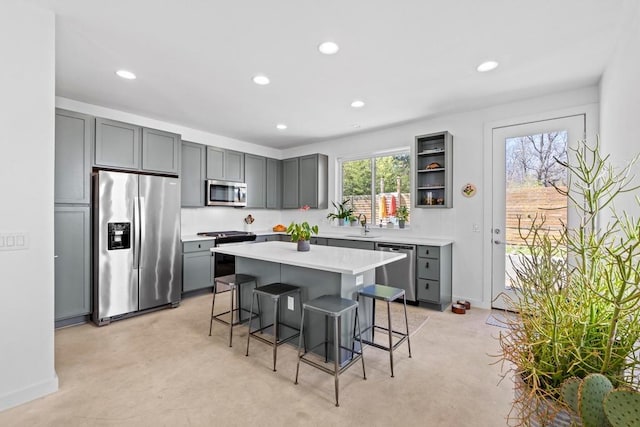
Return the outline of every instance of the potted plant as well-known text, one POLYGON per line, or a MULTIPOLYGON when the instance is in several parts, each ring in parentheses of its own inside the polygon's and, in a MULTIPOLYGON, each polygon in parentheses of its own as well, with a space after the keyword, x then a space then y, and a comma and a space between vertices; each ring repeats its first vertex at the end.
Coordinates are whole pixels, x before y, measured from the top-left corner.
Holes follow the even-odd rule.
POLYGON ((333 213, 329 213, 327 216, 328 219, 337 219, 339 226, 345 225, 345 221, 349 221, 349 220, 353 213, 353 209, 347 206, 350 202, 350 199, 345 199, 342 203, 336 204, 333 200, 332 203, 335 208, 337 212, 333 213))
POLYGON ((397 208, 396 215, 396 219, 397 217, 398 221, 399 228, 403 229, 405 226, 405 222, 408 220, 409 216, 409 211, 406 205, 402 205, 397 208))
POLYGON ((287 228, 286 233, 291 236, 291 242, 297 242, 297 251, 310 251, 310 239, 312 234, 318 234, 318 225, 310 226, 308 222, 304 221, 305 222, 299 223, 292 222, 287 228))
POLYGON ((352 214, 349 218, 350 225, 353 227, 358 226, 359 224, 359 215, 352 214))
POLYGON ((571 151, 574 162, 558 162, 567 169, 569 178, 567 189, 555 188, 566 196, 577 217, 570 228, 565 224, 559 234, 551 234, 546 225, 544 215, 526 219, 520 218, 520 235, 524 242, 524 249, 512 264, 515 274, 511 280, 516 297, 507 301, 509 310, 519 313, 507 320, 507 329, 499 335, 500 350, 498 356, 508 370, 504 375, 512 373, 516 384, 515 397, 510 417, 511 425, 566 425, 577 422, 560 397, 562 384, 570 377, 584 378, 593 373, 600 373, 610 380, 613 386, 639 390, 640 355, 638 349, 640 332, 640 220, 616 212, 613 202, 618 195, 639 189, 631 183, 631 167, 638 159, 637 155, 624 169, 616 170, 601 155, 597 143, 593 148, 582 141, 577 149, 571 151))

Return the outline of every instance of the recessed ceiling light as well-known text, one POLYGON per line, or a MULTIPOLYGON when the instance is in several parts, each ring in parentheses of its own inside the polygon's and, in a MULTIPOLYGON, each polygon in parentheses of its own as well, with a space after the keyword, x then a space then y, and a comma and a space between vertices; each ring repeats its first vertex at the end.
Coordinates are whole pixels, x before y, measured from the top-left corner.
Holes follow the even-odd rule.
POLYGON ((351 107, 356 108, 361 108, 366 104, 363 101, 359 100, 355 100, 351 103, 351 107))
POLYGON ((253 81, 255 84, 262 85, 266 85, 270 83, 270 81, 268 77, 264 75, 257 75, 253 77, 253 81))
POLYGON ((285 130, 287 129, 287 125, 285 124, 277 124, 277 129, 281 130, 285 130))
POLYGON ((498 67, 498 62, 494 61, 487 61, 482 63, 477 67, 477 71, 480 72, 485 72, 490 71, 498 67))
POLYGON ((131 80, 136 79, 136 75, 132 72, 125 70, 119 70, 115 73, 121 78, 131 80))
POLYGON ((332 55, 338 52, 339 48, 337 44, 333 42, 328 41, 322 43, 318 46, 318 50, 322 53, 326 55, 332 55))

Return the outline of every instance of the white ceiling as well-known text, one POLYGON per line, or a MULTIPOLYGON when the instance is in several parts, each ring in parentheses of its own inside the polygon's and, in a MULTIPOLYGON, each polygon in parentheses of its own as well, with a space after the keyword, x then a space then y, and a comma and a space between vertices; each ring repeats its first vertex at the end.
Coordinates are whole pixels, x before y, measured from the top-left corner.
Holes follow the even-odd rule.
POLYGON ((272 0, 30 0, 36 4, 56 12, 56 95, 138 114, 276 148, 288 147, 409 121, 439 113, 470 109, 597 83, 616 42, 630 1, 582 0, 272 0), (329 40, 339 43, 340 52, 328 57, 317 52, 318 43, 329 40), (487 58, 501 62, 494 72, 478 73, 474 68, 487 58), (122 68, 135 72, 139 79, 125 82, 113 73, 122 68), (271 77, 271 85, 258 87, 250 79, 259 72, 271 77), (366 101, 365 107, 357 110, 349 107, 354 98, 366 101), (276 123, 287 123, 287 131, 276 130, 276 123))

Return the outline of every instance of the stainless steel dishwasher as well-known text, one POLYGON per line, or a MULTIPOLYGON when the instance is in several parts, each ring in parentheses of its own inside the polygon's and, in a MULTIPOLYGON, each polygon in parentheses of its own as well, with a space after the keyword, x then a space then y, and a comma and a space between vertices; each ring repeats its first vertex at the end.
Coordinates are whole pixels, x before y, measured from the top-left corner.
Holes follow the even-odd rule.
POLYGON ((381 251, 407 253, 407 257, 401 260, 376 268, 376 283, 404 289, 407 301, 416 302, 416 288, 415 284, 416 276, 415 272, 416 264, 415 256, 416 246, 412 245, 381 243, 376 243, 375 250, 381 251))

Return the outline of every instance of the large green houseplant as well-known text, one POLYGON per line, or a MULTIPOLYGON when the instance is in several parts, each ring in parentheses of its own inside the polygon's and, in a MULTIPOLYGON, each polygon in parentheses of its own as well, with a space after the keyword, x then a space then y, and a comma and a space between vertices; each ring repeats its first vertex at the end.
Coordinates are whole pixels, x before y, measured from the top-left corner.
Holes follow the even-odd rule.
POLYGON ((640 352, 640 220, 616 211, 614 201, 620 194, 637 190, 632 181, 631 169, 637 160, 637 156, 623 169, 614 169, 607 158, 601 156, 598 144, 592 147, 582 141, 576 150, 571 150, 571 162, 561 163, 567 170, 569 177, 567 189, 557 189, 567 197, 576 215, 569 227, 565 224, 559 236, 548 233, 545 215, 520 219, 520 234, 526 247, 513 265, 515 273, 511 280, 516 297, 507 300, 508 308, 519 315, 509 317, 506 331, 499 335, 500 350, 499 357, 505 364, 505 376, 513 374, 516 386, 516 396, 509 420, 512 425, 569 425, 560 423, 560 412, 567 407, 560 398, 560 386, 570 377, 583 378, 592 373, 599 373, 605 376, 617 387, 639 388, 640 352))

